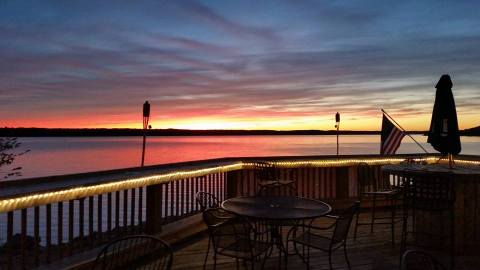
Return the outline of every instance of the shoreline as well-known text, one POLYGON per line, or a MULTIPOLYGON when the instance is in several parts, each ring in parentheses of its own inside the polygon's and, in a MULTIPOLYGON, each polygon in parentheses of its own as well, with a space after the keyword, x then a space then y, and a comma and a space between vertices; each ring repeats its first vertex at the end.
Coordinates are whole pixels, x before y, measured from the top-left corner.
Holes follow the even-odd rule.
MULTIPOLYGON (((144 131, 141 129, 114 129, 100 128, 96 129, 90 128, 69 129, 29 128, 0 128, 0 137, 98 137, 143 136, 144 131)), ((196 130, 174 129, 152 129, 147 131, 147 136, 244 136, 273 135, 277 136, 288 135, 337 135, 336 130, 290 130, 286 131, 274 130, 196 130)), ((381 131, 363 131, 345 130, 338 132, 339 135, 379 135, 381 131)), ((408 134, 426 134, 426 131, 413 131, 408 134)))
MULTIPOLYGON (((0 128, 0 137, 114 137, 141 136, 145 135, 143 129, 121 128, 64 128, 0 128)), ((338 135, 336 130, 198 130, 176 129, 151 129, 146 131, 148 136, 262 136, 260 135, 271 136, 298 135, 338 135)), ((339 135, 379 135, 381 131, 370 131, 342 130, 338 132, 339 135)), ((460 136, 480 136, 480 128, 460 130, 460 136)), ((427 135, 428 131, 411 131, 407 134, 422 135, 427 135)))

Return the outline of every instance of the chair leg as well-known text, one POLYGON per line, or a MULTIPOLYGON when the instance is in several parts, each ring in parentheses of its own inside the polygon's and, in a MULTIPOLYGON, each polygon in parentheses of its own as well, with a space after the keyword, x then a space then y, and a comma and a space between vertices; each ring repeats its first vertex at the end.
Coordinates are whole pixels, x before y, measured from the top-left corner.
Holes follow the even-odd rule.
POLYGON ((455 265, 455 225, 454 218, 455 218, 453 209, 450 211, 451 217, 451 230, 450 234, 451 238, 451 269, 454 269, 455 265))
POLYGON ((215 251, 214 253, 214 257, 213 255, 214 260, 214 264, 213 269, 214 270, 216 269, 217 257, 215 251))
POLYGON ((402 232, 400 248, 400 252, 399 263, 401 263, 402 258, 402 254, 405 252, 406 248, 407 235, 408 223, 407 225, 408 219, 408 210, 404 209, 402 224, 402 232))
POLYGON ((347 263, 348 269, 350 270, 351 268, 351 267, 348 257, 347 253, 346 242, 344 244, 344 253, 345 259, 347 263))
POLYGON ((332 270, 333 269, 332 262, 332 251, 330 248, 329 253, 329 269, 332 270))
POLYGON ((395 246, 395 222, 396 202, 395 198, 392 198, 391 201, 391 232, 392 242, 392 246, 395 246))
POLYGON ((261 269, 264 269, 266 261, 267 257, 268 259, 268 255, 266 252, 265 255, 264 254, 261 266, 261 269))
POLYGON ((373 233, 374 222, 375 220, 376 204, 376 195, 373 195, 373 204, 372 208, 371 225, 371 233, 373 233))
POLYGON ((301 254, 299 250, 298 251, 297 243, 294 242, 293 244, 296 254, 298 254, 302 260, 304 264, 305 263, 307 267, 308 270, 309 268, 309 264, 305 257, 305 247, 303 244, 302 247, 303 250, 301 254))
POLYGON ((210 247, 211 241, 211 237, 209 236, 208 244, 207 249, 207 251, 204 261, 203 269, 206 269, 206 265, 208 258, 210 247))
POLYGON ((358 228, 359 218, 360 212, 358 211, 356 215, 356 219, 354 233, 354 240, 356 240, 357 236, 357 232, 358 228))

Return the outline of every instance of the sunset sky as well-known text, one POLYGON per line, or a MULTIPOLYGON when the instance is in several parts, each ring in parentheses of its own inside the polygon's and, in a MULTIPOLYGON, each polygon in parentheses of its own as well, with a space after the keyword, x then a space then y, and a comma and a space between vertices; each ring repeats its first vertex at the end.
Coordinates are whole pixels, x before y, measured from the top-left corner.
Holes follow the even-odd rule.
POLYGON ((435 94, 435 85, 442 74, 448 73, 452 76, 460 128, 468 128, 480 125, 480 1, 305 1, 301 0, 281 1, 84 1, 16 1, 0 0, 0 126, 17 127, 123 127, 138 128, 142 126, 141 112, 143 101, 148 100, 152 107, 151 123, 154 128, 229 129, 334 129, 334 113, 338 111, 342 114, 342 129, 363 130, 379 130, 382 107, 408 130, 428 130, 435 94))

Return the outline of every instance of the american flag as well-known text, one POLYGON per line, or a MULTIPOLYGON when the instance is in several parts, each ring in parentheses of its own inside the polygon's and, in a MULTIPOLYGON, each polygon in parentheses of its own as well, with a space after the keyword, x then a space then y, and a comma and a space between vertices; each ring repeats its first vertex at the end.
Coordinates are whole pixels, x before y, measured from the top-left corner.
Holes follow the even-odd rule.
POLYGON ((385 114, 383 114, 382 126, 381 137, 381 142, 380 155, 390 155, 395 154, 400 145, 401 141, 406 134, 399 129, 387 118, 385 114))

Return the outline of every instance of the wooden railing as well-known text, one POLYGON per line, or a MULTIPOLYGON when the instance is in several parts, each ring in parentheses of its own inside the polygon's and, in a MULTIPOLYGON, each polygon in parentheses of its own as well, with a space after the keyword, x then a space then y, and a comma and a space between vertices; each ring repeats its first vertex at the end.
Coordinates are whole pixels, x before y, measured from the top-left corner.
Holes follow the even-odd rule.
MULTIPOLYGON (((44 264, 102 245, 112 239, 123 235, 135 233, 159 233, 165 224, 175 222, 198 213, 200 210, 194 199, 195 192, 202 191, 213 193, 221 200, 229 197, 251 195, 255 194, 257 187, 251 162, 263 160, 275 163, 281 177, 294 178, 297 182, 298 196, 320 199, 335 200, 357 197, 356 165, 363 162, 376 166, 378 174, 381 165, 401 162, 406 159, 435 160, 435 156, 417 155, 400 155, 388 157, 371 156, 340 156, 278 157, 246 158, 230 158, 172 164, 90 173, 0 182, 0 269, 10 269, 27 268, 44 264)), ((461 157, 465 160, 479 160, 475 157, 461 157)))

